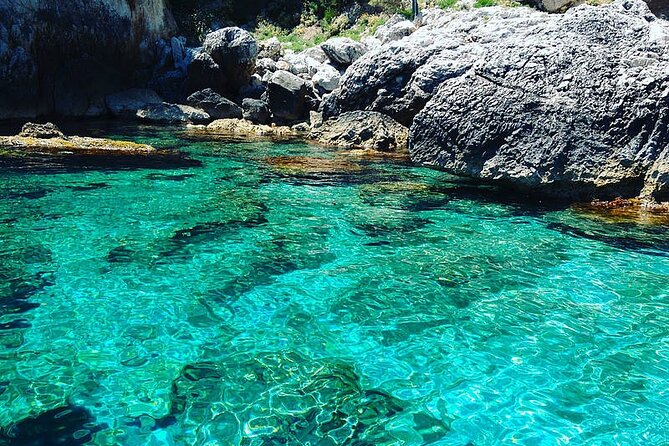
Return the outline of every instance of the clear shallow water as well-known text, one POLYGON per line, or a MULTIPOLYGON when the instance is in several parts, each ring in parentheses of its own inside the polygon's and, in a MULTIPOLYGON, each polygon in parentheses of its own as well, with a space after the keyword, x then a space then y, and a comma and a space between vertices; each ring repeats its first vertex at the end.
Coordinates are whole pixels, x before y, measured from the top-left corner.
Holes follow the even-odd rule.
POLYGON ((118 128, 111 135, 185 150, 203 162, 203 167, 174 170, 0 172, 0 350, 0 444, 40 444, 41 439, 64 440, 61 444, 186 445, 442 445, 669 444, 669 241, 665 227, 605 223, 565 210, 505 203, 486 189, 459 183, 444 173, 397 164, 346 157, 344 153, 297 144, 189 142, 166 130, 118 128), (330 159, 311 164, 304 156, 330 159))

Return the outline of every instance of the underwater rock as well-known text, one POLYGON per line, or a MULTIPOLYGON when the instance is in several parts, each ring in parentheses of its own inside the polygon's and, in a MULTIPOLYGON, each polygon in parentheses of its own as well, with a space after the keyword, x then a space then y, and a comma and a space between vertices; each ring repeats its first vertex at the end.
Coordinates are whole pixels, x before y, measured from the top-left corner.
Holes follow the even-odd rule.
POLYGON ((84 407, 72 405, 67 405, 45 411, 35 416, 23 419, 0 430, 0 444, 12 446, 83 445, 91 442, 95 433, 105 428, 107 426, 98 424, 89 410, 84 407))
POLYGON ((425 441, 438 441, 450 431, 449 420, 439 420, 426 411, 381 390, 363 387, 361 378, 350 364, 307 358, 295 352, 232 354, 220 360, 196 363, 185 366, 172 386, 171 412, 184 427, 195 426, 220 429, 227 424, 229 431, 241 436, 239 443, 243 444, 252 438, 259 440, 261 444, 392 444, 400 432, 425 441), (215 413, 208 409, 214 401, 219 409, 215 413), (274 395, 282 395, 282 399, 272 400, 274 395), (401 431, 392 426, 402 423, 401 431))

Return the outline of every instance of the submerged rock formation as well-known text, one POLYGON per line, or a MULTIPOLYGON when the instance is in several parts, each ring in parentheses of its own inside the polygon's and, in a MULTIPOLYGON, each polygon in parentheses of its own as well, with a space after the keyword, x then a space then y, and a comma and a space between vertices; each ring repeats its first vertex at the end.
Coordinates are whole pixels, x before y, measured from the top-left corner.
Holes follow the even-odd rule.
POLYGON ((128 87, 137 85, 142 77, 148 78, 155 53, 152 47, 158 38, 174 33, 174 23, 165 0, 74 0, 66 2, 33 0, 10 0, 0 2, 0 119, 35 116, 53 113, 76 116, 94 116, 106 113, 105 96, 128 87))
POLYGON ((604 7, 578 6, 561 15, 541 13, 525 8, 489 8, 453 13, 427 11, 422 27, 406 38, 370 51, 347 70, 338 89, 325 101, 325 118, 360 109, 381 112, 410 127, 410 154, 415 162, 443 167, 451 172, 562 197, 591 198, 633 197, 641 194, 660 200, 669 200, 669 24, 655 17, 641 0, 618 0, 604 7))

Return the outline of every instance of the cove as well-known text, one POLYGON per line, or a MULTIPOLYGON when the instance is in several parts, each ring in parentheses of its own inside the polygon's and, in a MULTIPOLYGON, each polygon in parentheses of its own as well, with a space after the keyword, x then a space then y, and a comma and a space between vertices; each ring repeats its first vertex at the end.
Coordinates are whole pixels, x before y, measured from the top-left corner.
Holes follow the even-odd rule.
POLYGON ((568 207, 516 202, 486 186, 477 186, 442 172, 391 161, 352 156, 349 151, 292 143, 231 143, 184 138, 177 129, 107 123, 78 129, 83 133, 181 150, 200 162, 174 169, 91 167, 84 168, 2 170, 0 182, 0 445, 38 444, 211 445, 330 445, 663 444, 669 442, 666 389, 669 384, 669 264, 666 226, 596 219, 568 207))

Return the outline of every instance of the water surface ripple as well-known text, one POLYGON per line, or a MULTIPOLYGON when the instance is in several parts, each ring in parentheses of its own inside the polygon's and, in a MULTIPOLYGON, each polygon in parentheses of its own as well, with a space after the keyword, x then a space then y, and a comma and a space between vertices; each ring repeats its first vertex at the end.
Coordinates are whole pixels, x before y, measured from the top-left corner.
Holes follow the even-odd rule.
POLYGON ((385 161, 358 159, 336 151, 296 144, 198 142, 186 139, 167 129, 120 130, 109 135, 186 150, 203 166, 171 170, 4 171, 0 181, 0 445, 66 444, 125 445, 582 445, 669 444, 669 241, 665 227, 609 223, 570 211, 499 200, 494 191, 456 180, 444 173, 385 161))

